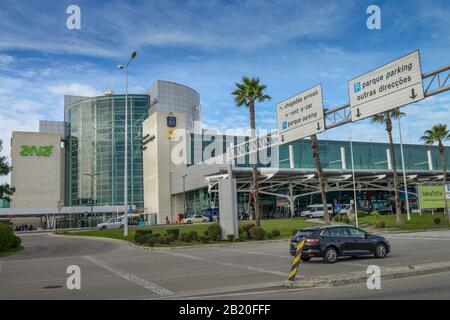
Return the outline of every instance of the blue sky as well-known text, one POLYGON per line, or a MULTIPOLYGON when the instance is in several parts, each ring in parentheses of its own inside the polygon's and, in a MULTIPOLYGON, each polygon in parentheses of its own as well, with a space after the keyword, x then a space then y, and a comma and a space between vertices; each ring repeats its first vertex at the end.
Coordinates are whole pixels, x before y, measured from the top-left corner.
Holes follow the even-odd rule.
MULTIPOLYGON (((126 62, 132 49, 138 51, 138 57, 130 69, 130 91, 142 93, 157 79, 170 80, 188 85, 200 92, 205 126, 220 129, 248 127, 248 110, 235 107, 230 92, 243 75, 259 76, 266 85, 273 100, 258 106, 257 127, 271 129, 276 127, 275 103, 322 82, 326 107, 332 107, 348 101, 347 80, 420 48, 424 72, 450 63, 450 11, 447 0, 415 1, 377 1, 371 0, 317 1, 213 1, 203 0, 181 1, 0 1, 0 138, 4 140, 7 148, 11 130, 38 130, 38 119, 63 120, 63 94, 101 95, 107 81, 118 93, 123 92, 123 78, 115 65, 126 62), (81 30, 67 30, 66 25, 66 7, 76 3, 81 9, 81 30), (382 30, 368 30, 366 8, 374 3, 381 7, 382 30)), ((407 142, 419 143, 418 139, 424 130, 438 122, 450 123, 450 94, 446 93, 405 108, 404 137, 407 142)), ((387 141, 385 131, 379 126, 363 121, 353 125, 354 136, 359 140, 387 141)), ((348 139, 348 125, 324 133, 320 138, 337 139, 348 139)))

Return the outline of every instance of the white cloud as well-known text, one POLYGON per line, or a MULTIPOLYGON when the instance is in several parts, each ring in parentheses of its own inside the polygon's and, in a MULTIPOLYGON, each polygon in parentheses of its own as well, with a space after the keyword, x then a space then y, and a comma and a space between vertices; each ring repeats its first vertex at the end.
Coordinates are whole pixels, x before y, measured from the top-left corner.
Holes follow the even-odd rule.
POLYGON ((62 84, 50 85, 45 88, 50 94, 57 96, 71 95, 80 96, 85 96, 90 97, 99 95, 99 92, 95 89, 87 85, 82 84, 78 83, 70 83, 66 84, 62 84))
POLYGON ((14 61, 14 58, 12 56, 3 54, 0 54, 0 67, 9 65, 10 64, 14 61))
POLYGON ((234 2, 225 3, 216 1, 201 2, 191 1, 184 3, 177 1, 125 3, 121 2, 111 2, 92 5, 80 4, 82 19, 81 30, 69 31, 65 27, 64 15, 52 15, 53 11, 37 9, 33 11, 33 19, 28 19, 23 24, 16 20, 20 17, 12 4, 4 7, 7 9, 0 16, 0 50, 34 50, 42 52, 72 54, 105 57, 118 57, 132 47, 141 48, 148 46, 185 46, 200 49, 220 49, 249 50, 293 40, 315 36, 327 38, 339 32, 347 23, 343 6, 323 1, 313 3, 303 2, 300 6, 297 0, 280 3, 256 1, 234 2))

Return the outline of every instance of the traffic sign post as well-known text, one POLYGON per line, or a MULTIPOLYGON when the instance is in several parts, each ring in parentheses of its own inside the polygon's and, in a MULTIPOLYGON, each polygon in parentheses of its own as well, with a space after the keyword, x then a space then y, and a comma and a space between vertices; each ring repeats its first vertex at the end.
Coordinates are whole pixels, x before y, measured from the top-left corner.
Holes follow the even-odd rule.
POLYGON ((279 140, 279 144, 283 144, 287 143, 323 132, 325 129, 325 124, 323 106, 323 101, 322 86, 321 84, 312 88, 282 102, 277 105, 277 119, 280 139, 279 140))
POLYGON ((417 50, 399 59, 349 81, 348 84, 352 117, 352 122, 356 121, 406 105, 424 99, 424 90, 423 85, 419 51, 417 50))

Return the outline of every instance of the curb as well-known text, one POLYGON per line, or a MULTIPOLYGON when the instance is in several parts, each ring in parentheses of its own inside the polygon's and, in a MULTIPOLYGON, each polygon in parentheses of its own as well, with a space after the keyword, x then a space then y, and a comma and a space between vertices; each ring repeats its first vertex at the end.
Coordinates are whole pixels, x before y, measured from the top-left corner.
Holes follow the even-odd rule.
MULTIPOLYGON (((277 240, 272 240, 240 242, 224 243, 209 244, 197 245, 177 246, 175 247, 156 247, 140 246, 130 242, 129 243, 132 247, 140 249, 156 251, 169 251, 182 249, 203 248, 225 247, 234 246, 242 244, 247 244, 251 245, 253 244, 276 243, 286 242, 291 241, 288 239, 281 239, 277 240)), ((119 240, 122 241, 124 240, 119 240)))
MULTIPOLYGON (((308 288, 328 286, 332 287, 337 286, 343 286, 351 284, 362 283, 366 281, 370 275, 365 272, 350 272, 352 273, 329 275, 325 277, 321 277, 306 279, 300 279, 293 281, 286 281, 284 285, 288 288, 308 288)), ((444 262, 416 265, 410 265, 406 267, 395 267, 381 268, 381 279, 386 280, 410 277, 438 273, 446 272, 450 271, 450 261, 448 262, 444 262)))
POLYGON ((281 239, 273 240, 249 241, 226 243, 218 243, 210 244, 178 246, 170 247, 152 247, 137 245, 134 243, 126 240, 109 238, 103 237, 97 237, 76 235, 66 234, 68 235, 62 234, 48 233, 48 235, 56 237, 62 237, 76 239, 83 239, 92 240, 107 241, 112 242, 121 243, 134 248, 155 251, 169 251, 182 249, 201 248, 225 247, 229 246, 233 246, 243 244, 247 244, 251 245, 255 244, 274 243, 289 242, 290 238, 281 239))

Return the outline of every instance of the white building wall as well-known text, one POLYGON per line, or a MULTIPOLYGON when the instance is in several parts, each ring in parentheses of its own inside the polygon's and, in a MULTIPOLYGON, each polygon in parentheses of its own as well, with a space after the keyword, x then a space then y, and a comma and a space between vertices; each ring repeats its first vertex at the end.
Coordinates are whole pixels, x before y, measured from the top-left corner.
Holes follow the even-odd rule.
POLYGON ((184 113, 155 112, 143 123, 143 137, 148 136, 152 141, 145 145, 143 155, 144 193, 144 202, 145 212, 157 214, 159 224, 165 223, 167 216, 172 223, 176 218, 176 210, 180 208, 180 200, 172 203, 171 194, 171 176, 173 171, 186 166, 186 162, 184 158, 173 159, 171 153, 172 148, 180 147, 180 144, 186 144, 181 136, 179 140, 170 140, 168 137, 167 116, 174 116, 177 120, 176 133, 175 137, 182 134, 186 125, 185 121, 186 117, 184 113))
POLYGON ((64 150, 61 146, 61 135, 56 133, 19 132, 13 132, 11 142, 11 157, 12 161, 11 184, 16 190, 14 194, 11 198, 11 208, 45 208, 56 207, 58 200, 64 200, 64 150), (47 146, 52 146, 52 151, 50 156, 27 155, 21 154, 22 146, 34 146, 38 147, 47 146))
POLYGON ((147 90, 146 94, 150 95, 150 102, 151 106, 150 111, 150 115, 156 112, 171 112, 186 113, 186 128, 190 131, 194 131, 195 124, 201 121, 200 98, 199 94, 194 90, 186 86, 168 81, 158 80, 147 90))

